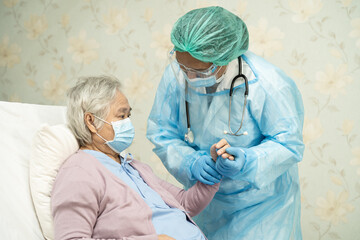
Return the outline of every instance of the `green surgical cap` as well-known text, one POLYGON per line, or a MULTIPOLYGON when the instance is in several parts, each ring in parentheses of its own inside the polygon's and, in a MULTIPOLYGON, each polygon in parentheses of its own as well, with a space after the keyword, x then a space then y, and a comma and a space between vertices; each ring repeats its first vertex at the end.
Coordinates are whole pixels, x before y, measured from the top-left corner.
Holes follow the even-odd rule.
POLYGON ((226 65, 233 60, 247 51, 249 40, 249 36, 247 28, 244 22, 238 17, 232 13, 221 7, 209 7, 192 10, 177 20, 173 27, 171 34, 171 40, 175 47, 175 51, 187 52, 197 59, 204 62, 210 62, 220 66, 226 65))

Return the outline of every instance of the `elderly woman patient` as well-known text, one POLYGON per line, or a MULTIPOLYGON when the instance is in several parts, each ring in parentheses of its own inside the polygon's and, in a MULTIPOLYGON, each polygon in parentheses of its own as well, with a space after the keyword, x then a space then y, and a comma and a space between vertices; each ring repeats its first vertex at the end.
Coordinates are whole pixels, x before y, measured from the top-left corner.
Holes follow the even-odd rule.
POLYGON ((68 93, 68 105, 67 114, 69 127, 79 142, 80 149, 67 159, 59 171, 55 181, 52 196, 52 212, 54 220, 55 234, 55 239, 207 239, 190 217, 196 215, 208 205, 218 188, 218 184, 208 185, 199 182, 187 191, 181 189, 162 180, 156 176, 148 165, 132 159, 130 154, 123 158, 119 154, 131 145, 134 135, 134 129, 129 117, 131 110, 127 99, 120 89, 120 82, 112 77, 101 76, 82 78, 68 93))

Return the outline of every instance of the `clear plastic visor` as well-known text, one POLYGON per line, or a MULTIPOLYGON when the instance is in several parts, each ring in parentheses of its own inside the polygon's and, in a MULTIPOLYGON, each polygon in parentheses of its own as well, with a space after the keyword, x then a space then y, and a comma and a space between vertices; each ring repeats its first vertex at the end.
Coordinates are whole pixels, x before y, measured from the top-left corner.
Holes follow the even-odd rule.
POLYGON ((178 62, 176 58, 176 53, 174 49, 173 49, 169 52, 168 57, 169 61, 171 64, 175 64, 179 66, 181 70, 186 76, 189 81, 196 81, 199 79, 205 79, 211 76, 215 76, 221 68, 221 67, 214 64, 213 64, 208 68, 204 70, 198 70, 190 68, 181 63, 178 62))

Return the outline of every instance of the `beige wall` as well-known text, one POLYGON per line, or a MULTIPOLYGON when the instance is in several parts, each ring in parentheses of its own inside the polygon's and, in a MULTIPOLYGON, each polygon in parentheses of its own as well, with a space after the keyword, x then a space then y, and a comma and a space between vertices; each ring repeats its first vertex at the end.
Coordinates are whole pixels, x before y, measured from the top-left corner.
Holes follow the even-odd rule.
POLYGON ((360 104, 360 0, 284 0, 262 1, 258 0, 196 1, 165 0, 91 1, 58 1, 40 0, 36 1, 0 0, 0 100, 45 104, 64 104, 64 94, 67 88, 73 84, 79 75, 112 74, 121 79, 126 93, 134 110, 132 119, 136 128, 136 138, 131 150, 136 157, 152 165, 157 174, 172 182, 176 182, 166 171, 159 160, 151 151, 152 147, 145 137, 147 117, 150 111, 156 88, 166 63, 166 55, 171 46, 169 38, 171 27, 177 18, 194 8, 212 5, 220 5, 242 17, 247 24, 250 32, 250 49, 280 67, 295 80, 302 93, 306 111, 304 131, 306 150, 300 170, 302 197, 302 223, 304 239, 357 239, 360 233, 360 104))

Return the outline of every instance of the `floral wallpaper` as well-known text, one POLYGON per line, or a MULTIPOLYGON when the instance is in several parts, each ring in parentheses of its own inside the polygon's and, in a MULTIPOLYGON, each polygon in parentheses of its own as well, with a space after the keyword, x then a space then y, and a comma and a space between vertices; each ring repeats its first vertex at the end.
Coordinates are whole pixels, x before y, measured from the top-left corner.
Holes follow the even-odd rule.
POLYGON ((145 138, 147 117, 150 111, 157 87, 166 63, 166 56, 171 47, 170 36, 171 28, 175 20, 191 9, 214 5, 219 5, 240 16, 247 23, 250 34, 250 50, 260 55, 281 68, 295 80, 303 96, 305 111, 304 139, 306 148, 303 161, 299 165, 302 196, 302 226, 304 239, 360 239, 360 111, 358 106, 360 99, 360 0, 275 0, 271 1, 251 0, 198 0, 192 1, 170 0, 107 0, 101 1, 89 0, 69 1, 39 0, 35 1, 15 0, 0 0, 0 100, 52 105, 63 105, 66 89, 74 84, 78 76, 86 75, 111 74, 120 79, 133 108, 133 120, 136 130, 136 138, 130 150, 137 158, 150 164, 160 177, 179 185, 173 177, 167 173, 161 162, 151 150, 153 145, 145 138))

